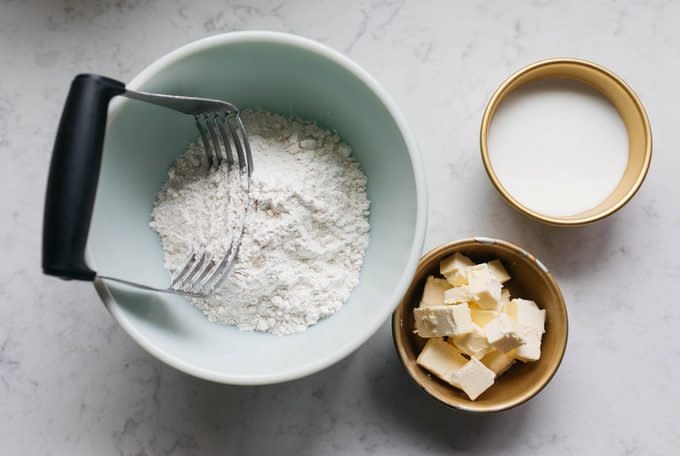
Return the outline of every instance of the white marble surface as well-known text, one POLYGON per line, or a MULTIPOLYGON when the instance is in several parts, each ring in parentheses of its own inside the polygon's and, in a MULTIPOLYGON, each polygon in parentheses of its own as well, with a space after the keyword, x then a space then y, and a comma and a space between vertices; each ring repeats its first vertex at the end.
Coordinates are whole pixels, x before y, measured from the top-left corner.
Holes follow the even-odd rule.
POLYGON ((0 0, 0 333, 0 453, 33 455, 336 454, 510 454, 650 455, 677 454, 680 443, 680 390, 680 251, 676 237, 680 214, 676 185, 680 166, 678 114, 680 103, 680 5, 661 1, 612 2, 327 1, 295 0, 251 2, 122 0, 22 1, 0 0), (140 349, 113 323, 90 285, 60 281, 40 275, 39 258, 43 195, 53 136, 67 86, 75 72, 94 71, 126 80, 165 52, 196 38, 242 29, 270 29, 296 33, 319 40, 353 57, 387 87, 403 110, 422 148, 428 180, 430 222, 426 247, 470 235, 491 235, 517 242, 543 259, 558 277, 569 305, 571 328, 569 345, 562 367, 547 389, 525 406, 494 416, 467 416, 448 409, 425 397, 403 373, 394 354, 388 324, 356 353, 334 367, 305 379, 275 386, 239 388, 202 382, 165 366, 140 349), (638 91, 651 117, 655 146, 651 172, 639 195, 611 220, 581 229, 560 230, 536 224, 513 213, 492 189, 479 162, 477 133, 482 111, 491 92, 509 73, 535 60, 557 56, 589 58, 615 70, 638 91))

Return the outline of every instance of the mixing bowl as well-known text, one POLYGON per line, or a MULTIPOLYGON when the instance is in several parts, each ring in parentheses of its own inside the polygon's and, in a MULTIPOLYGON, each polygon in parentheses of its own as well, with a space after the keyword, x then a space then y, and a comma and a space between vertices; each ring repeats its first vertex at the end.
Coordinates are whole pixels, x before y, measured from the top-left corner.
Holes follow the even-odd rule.
MULTIPOLYGON (((367 193, 371 202, 370 237, 359 284, 344 307, 331 317, 301 333, 284 337, 245 331, 214 324, 182 297, 140 291, 97 281, 96 289, 115 319, 133 339, 154 356, 176 368, 197 377, 230 384, 268 384, 309 375, 340 360, 364 343, 390 315, 410 282, 420 256, 426 224, 426 192, 423 167, 414 140, 393 101, 370 75, 341 54, 313 41, 286 34, 266 32, 239 32, 210 37, 181 47, 150 65, 128 84, 129 88, 170 94, 225 99, 243 108, 258 108, 308 120, 335 131, 350 145, 368 179, 367 193)), ((190 117, 142 103, 116 99, 109 114, 102 167, 88 247, 89 262, 99 271, 148 283, 162 282, 167 276, 158 237, 148 226, 154 198, 166 177, 170 165, 198 135, 190 117)))

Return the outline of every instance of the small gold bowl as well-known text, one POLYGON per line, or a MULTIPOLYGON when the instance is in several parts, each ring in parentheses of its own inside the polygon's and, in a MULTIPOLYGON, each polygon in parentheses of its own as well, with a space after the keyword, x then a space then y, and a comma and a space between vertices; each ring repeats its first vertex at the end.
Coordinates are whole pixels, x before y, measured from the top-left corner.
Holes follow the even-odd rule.
POLYGON ((652 141, 650 124, 642 103, 630 87, 621 79, 609 70, 590 62, 576 59, 553 59, 535 63, 520 70, 511 76, 498 88, 489 101, 482 119, 480 134, 481 155, 486 171, 494 186, 510 205, 520 212, 534 219, 548 224, 562 226, 578 226, 594 222, 613 214, 626 204, 636 193, 644 180, 649 168, 652 152, 652 141), (509 193, 499 180, 494 170, 489 157, 487 139, 489 129, 496 111, 508 94, 522 86, 539 80, 548 79, 567 79, 580 82, 592 87, 608 99, 618 112, 624 123, 628 132, 629 152, 627 167, 617 187, 604 201, 592 209, 571 216, 551 216, 537 212, 523 205, 509 193))
POLYGON ((467 412, 496 412, 509 409, 525 402, 537 394, 551 379, 559 367, 566 348, 568 333, 568 321, 565 301, 553 276, 539 260, 519 247, 508 242, 486 238, 474 238, 449 243, 435 248, 422 257, 410 286, 393 315, 392 327, 395 347, 406 370, 415 382, 427 393, 444 404, 467 412), (439 262, 442 258, 459 251, 478 263, 497 259, 501 260, 512 278, 506 285, 513 296, 534 300, 542 308, 546 310, 546 330, 543 336, 540 359, 532 363, 517 362, 505 373, 497 378, 495 383, 475 401, 470 400, 463 392, 439 379, 416 364, 416 358, 427 341, 414 333, 414 323, 413 308, 418 307, 427 275, 439 275, 439 262))

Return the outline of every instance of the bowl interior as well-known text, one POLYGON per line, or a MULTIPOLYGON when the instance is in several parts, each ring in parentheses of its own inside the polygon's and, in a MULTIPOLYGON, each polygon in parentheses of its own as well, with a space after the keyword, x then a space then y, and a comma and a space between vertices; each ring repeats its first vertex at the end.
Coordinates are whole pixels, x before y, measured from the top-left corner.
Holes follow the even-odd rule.
MULTIPOLYGON (((98 287, 113 314, 132 337, 154 355, 188 373, 220 382, 250 384, 280 381, 311 373, 340 359, 364 342, 387 318, 407 285, 421 251, 425 225, 421 168, 417 160, 413 161, 413 144, 391 104, 368 76, 342 56, 314 42, 282 34, 245 32, 214 37, 180 48, 152 65, 130 84, 131 88, 173 94, 225 99, 242 108, 264 109, 316 122, 325 127, 335 129, 353 150, 368 178, 368 196, 371 202, 370 238, 359 285, 339 313, 299 334, 285 337, 245 332, 211 323, 184 298, 105 284, 98 287)), ((198 135, 191 117, 135 101, 119 100, 110 113, 100 180, 89 241, 90 259, 99 272, 152 284, 167 283, 168 277, 162 265, 162 253, 157 235, 148 226, 154 197, 167 176, 168 167, 198 135)))
POLYGON ((396 349, 410 376, 428 393, 445 404, 468 411, 483 412, 504 410, 520 404, 538 393, 552 377, 561 362, 566 345, 568 329, 566 307, 560 290, 549 272, 532 256, 514 245, 501 241, 490 242, 470 239, 441 246, 431 251, 422 258, 413 281, 393 317, 393 332, 396 349), (439 260, 455 252, 461 252, 477 263, 499 258, 513 278, 504 285, 510 290, 512 296, 533 300, 546 311, 546 331, 543 337, 541 358, 533 363, 517 363, 509 370, 498 378, 494 384, 475 401, 469 400, 463 392, 447 384, 418 366, 415 361, 426 341, 414 333, 413 309, 419 305, 426 277, 439 274, 439 260))

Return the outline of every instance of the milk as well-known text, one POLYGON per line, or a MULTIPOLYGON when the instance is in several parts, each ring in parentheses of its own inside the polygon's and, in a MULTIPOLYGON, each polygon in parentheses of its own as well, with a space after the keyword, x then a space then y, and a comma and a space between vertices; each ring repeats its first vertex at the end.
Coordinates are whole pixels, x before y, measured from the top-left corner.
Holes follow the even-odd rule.
POLYGON ((567 216, 577 214, 597 206, 615 189, 624 174, 628 158, 628 138, 624 123, 609 101, 592 88, 580 83, 556 78, 532 83, 509 94, 498 108, 489 130, 488 149, 492 165, 500 181, 507 191, 523 205, 540 213, 552 216, 567 216))

